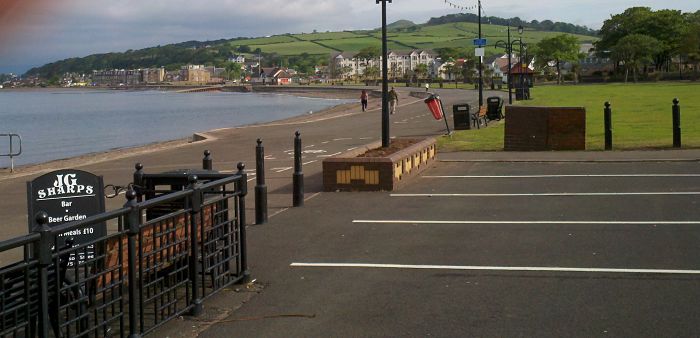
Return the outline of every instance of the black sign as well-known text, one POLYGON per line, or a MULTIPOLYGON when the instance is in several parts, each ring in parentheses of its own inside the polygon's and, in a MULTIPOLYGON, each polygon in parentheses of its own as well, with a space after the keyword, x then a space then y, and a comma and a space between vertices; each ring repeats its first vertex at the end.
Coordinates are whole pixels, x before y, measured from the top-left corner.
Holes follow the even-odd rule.
MULTIPOLYGON (((43 211, 48 214, 49 226, 54 227, 66 223, 82 220, 105 211, 105 207, 102 177, 85 171, 68 169, 51 172, 41 176, 27 183, 29 232, 37 225, 34 216, 36 212, 43 211)), ((89 243, 101 237, 106 236, 106 226, 103 222, 83 228, 74 229, 57 235, 57 244, 59 248, 65 247, 65 241, 72 238, 75 245, 89 243)), ((89 245, 85 250, 81 250, 79 260, 81 262, 87 259, 93 259, 97 248, 93 245, 89 245)), ((70 256, 70 266, 75 261, 76 257, 70 256)))

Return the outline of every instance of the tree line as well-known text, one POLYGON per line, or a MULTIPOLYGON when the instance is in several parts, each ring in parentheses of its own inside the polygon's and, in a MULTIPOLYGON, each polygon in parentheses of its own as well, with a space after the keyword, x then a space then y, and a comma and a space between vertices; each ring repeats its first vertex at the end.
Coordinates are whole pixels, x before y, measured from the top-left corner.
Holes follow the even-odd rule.
POLYGON ((658 71, 669 71, 675 62, 682 64, 693 64, 696 72, 700 63, 700 10, 693 13, 684 13, 678 10, 667 9, 655 11, 648 7, 632 7, 619 14, 613 16, 605 21, 600 31, 600 40, 595 43, 596 53, 602 57, 609 57, 614 60, 616 65, 625 71, 625 80, 631 71, 636 82, 638 72, 642 69, 650 67, 658 71))

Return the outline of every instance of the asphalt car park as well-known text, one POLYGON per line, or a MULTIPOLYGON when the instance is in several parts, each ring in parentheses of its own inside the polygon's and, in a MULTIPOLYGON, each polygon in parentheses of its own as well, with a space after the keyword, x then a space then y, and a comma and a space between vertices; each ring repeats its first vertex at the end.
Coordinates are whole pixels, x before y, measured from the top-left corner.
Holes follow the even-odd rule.
POLYGON ((265 242, 265 246, 251 246, 251 264, 261 283, 267 283, 265 291, 245 304, 235 316, 252 317, 286 313, 288 317, 262 321, 236 321, 212 326, 204 334, 220 335, 226 332, 272 336, 691 336, 698 334, 700 283, 700 212, 697 208, 700 185, 696 162, 640 161, 614 162, 543 162, 517 163, 499 162, 440 162, 414 182, 395 193, 323 193, 307 202, 305 207, 281 214, 268 226, 250 232, 252 242, 265 242))

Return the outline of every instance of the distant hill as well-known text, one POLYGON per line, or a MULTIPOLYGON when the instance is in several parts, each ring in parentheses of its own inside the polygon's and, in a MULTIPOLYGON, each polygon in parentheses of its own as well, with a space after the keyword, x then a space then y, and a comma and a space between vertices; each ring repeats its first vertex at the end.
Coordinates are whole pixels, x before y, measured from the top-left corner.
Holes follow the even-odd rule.
POLYGON ((399 20, 395 22, 387 25, 387 30, 390 31, 398 31, 405 30, 409 28, 417 26, 415 23, 409 20, 399 20))
MULTIPOLYGON (((510 24, 511 27, 521 26, 541 31, 551 31, 583 35, 598 36, 598 31, 587 27, 561 22, 553 22, 549 20, 540 21, 534 20, 527 22, 517 17, 508 19, 490 16, 492 17, 481 17, 482 24, 486 23, 505 26, 510 24)), ((436 18, 432 18, 424 25, 440 25, 448 23, 465 22, 478 23, 479 19, 478 15, 471 13, 462 13, 458 14, 452 14, 436 18)))
MULTIPOLYGON (((25 75, 36 75, 46 79, 59 76, 65 73, 90 73, 94 70, 111 69, 130 69, 164 67, 168 70, 175 70, 186 64, 202 64, 211 66, 224 67, 229 56, 236 54, 248 55, 249 60, 260 53, 264 66, 284 65, 302 72, 313 70, 315 65, 327 64, 331 53, 336 52, 355 52, 370 46, 381 47, 381 31, 376 29, 338 32, 321 32, 294 34, 288 33, 266 37, 252 38, 243 37, 205 41, 190 41, 116 53, 93 54, 86 57, 66 59, 30 69, 25 75)), ((390 50, 432 49, 438 51, 442 49, 458 49, 462 55, 473 55, 473 40, 477 35, 476 14, 456 14, 430 19, 426 24, 416 24, 408 20, 399 20, 387 26, 391 34, 388 41, 390 50)), ((491 55, 503 51, 492 46, 497 40, 506 40, 504 26, 510 21, 511 27, 521 24, 527 28, 523 38, 528 43, 535 43, 544 38, 555 36, 562 32, 574 34, 581 42, 592 42, 596 40, 594 31, 587 28, 565 23, 553 23, 549 21, 524 22, 518 18, 506 19, 491 17, 483 19, 482 36, 490 41, 486 53, 491 55)))

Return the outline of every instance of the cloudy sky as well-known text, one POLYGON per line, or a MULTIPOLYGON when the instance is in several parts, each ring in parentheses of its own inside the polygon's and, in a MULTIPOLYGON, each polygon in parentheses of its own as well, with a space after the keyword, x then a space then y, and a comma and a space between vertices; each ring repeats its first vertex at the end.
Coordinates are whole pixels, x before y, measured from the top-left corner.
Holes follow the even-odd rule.
MULTIPOLYGON (((377 28, 381 21, 380 6, 373 0, 210 0, 201 1, 180 0, 0 0, 0 72, 23 73, 31 67, 66 58, 84 56, 95 53, 122 51, 191 40, 210 40, 243 36, 253 37, 276 34, 335 30, 377 28)), ((673 8, 686 12, 700 9, 698 0, 678 0, 673 2, 658 0, 584 0, 580 1, 558 0, 483 0, 482 5, 487 16, 518 17, 527 20, 553 20, 600 28, 604 20, 633 6, 648 6, 654 9, 673 8)), ((388 22, 405 19, 424 24, 430 17, 457 13, 457 10, 446 5, 443 0, 394 0, 388 7, 388 22)), ((474 5, 476 0, 449 0, 466 7, 474 5)))

